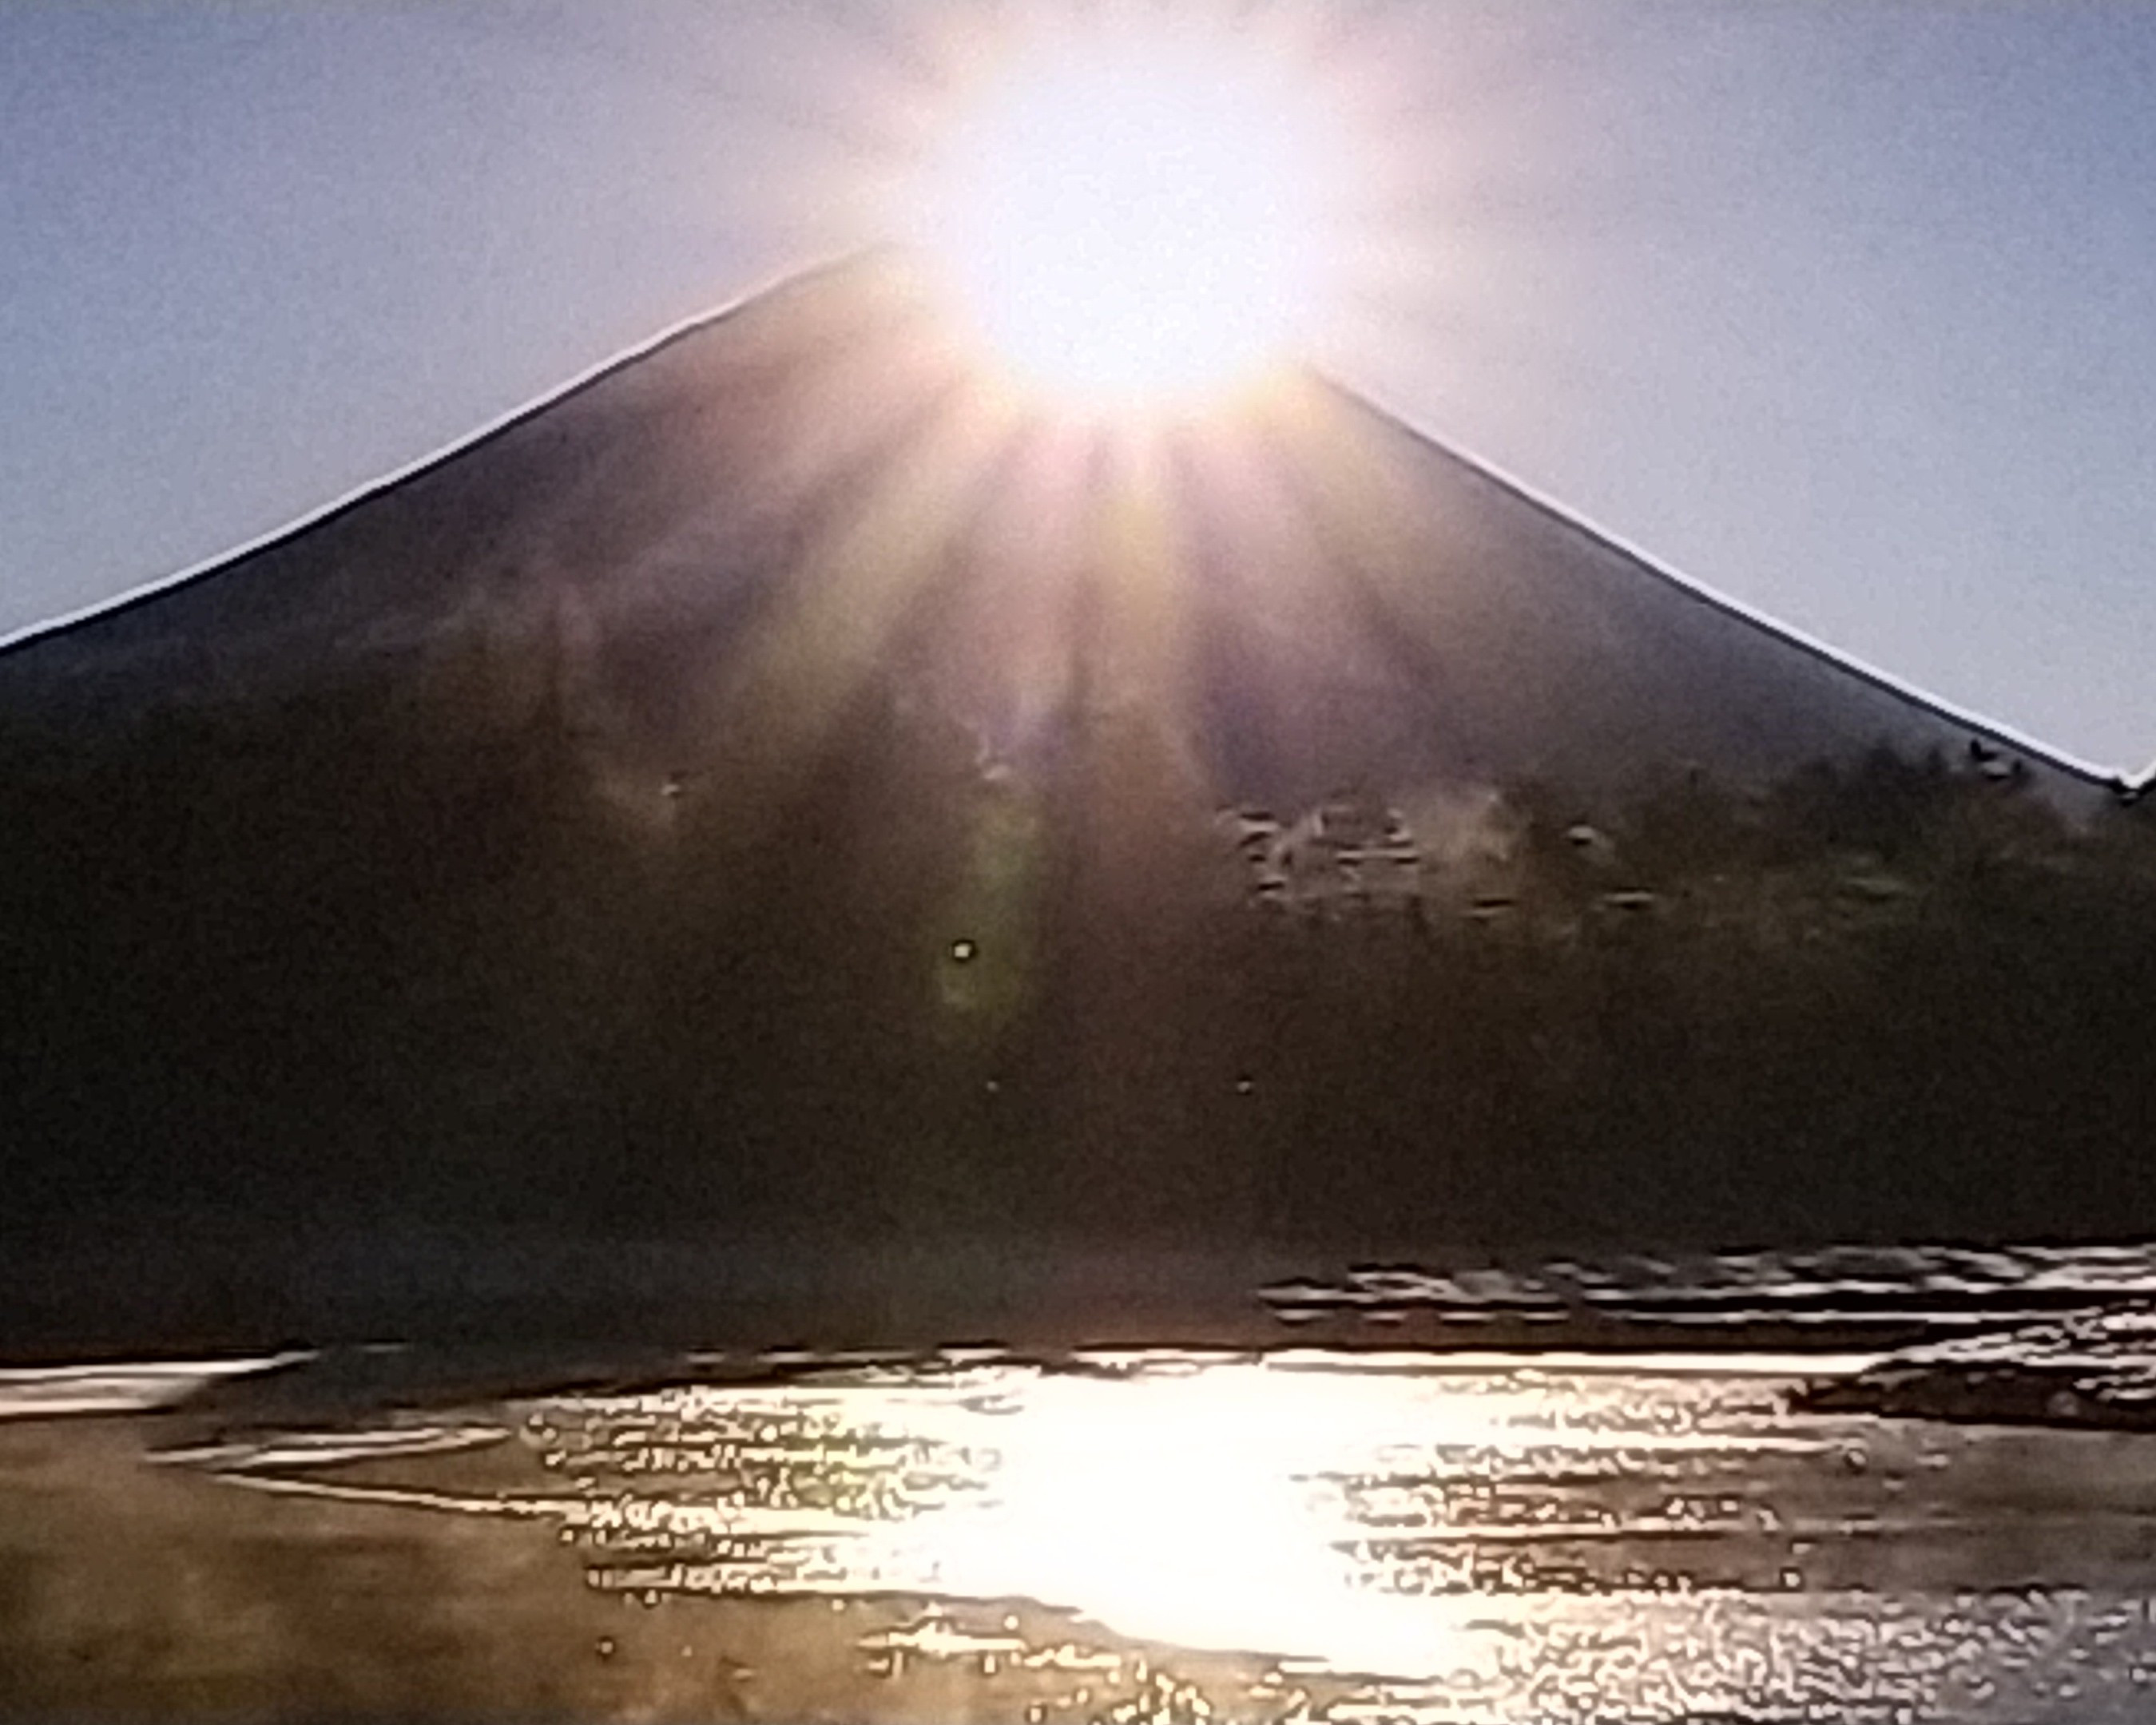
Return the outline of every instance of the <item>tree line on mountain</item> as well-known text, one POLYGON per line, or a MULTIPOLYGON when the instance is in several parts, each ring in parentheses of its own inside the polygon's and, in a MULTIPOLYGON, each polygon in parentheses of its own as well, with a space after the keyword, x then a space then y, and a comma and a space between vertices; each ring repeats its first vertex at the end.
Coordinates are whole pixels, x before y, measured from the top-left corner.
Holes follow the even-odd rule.
POLYGON ((2156 1226, 2141 1139, 2156 1104, 2145 1006, 2156 987, 2156 831, 2140 808, 2069 822, 2020 779, 1943 756, 1819 764, 1757 793, 1674 770, 1609 807, 1544 781, 1483 787, 1468 836, 1421 833, 1366 791, 1323 808, 1219 815, 1171 741, 1142 711, 1101 707, 1034 760, 997 765, 968 729, 872 681, 838 707, 815 751, 775 776, 718 740, 682 764, 620 760, 544 676, 446 659, 431 682, 359 678, 263 704, 172 713, 90 750, 0 732, 0 950, 10 1002, 0 1072, 18 1219, 97 1206, 531 1221, 625 1232, 739 1229, 830 1242, 939 1232, 1411 1246, 1634 1240, 1730 1246, 1774 1239, 2125 1233, 2156 1226))

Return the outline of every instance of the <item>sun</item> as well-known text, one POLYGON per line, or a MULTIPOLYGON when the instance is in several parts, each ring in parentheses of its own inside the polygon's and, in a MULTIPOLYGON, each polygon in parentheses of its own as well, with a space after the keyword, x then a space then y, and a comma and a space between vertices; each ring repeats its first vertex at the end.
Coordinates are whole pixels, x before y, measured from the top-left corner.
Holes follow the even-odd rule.
POLYGON ((950 131, 930 177, 927 243, 989 355, 1014 381, 1066 405, 1113 407, 1184 403, 1224 392, 1300 353, 1312 340, 1333 248, 1327 230, 1328 152, 1312 104, 1287 68, 1224 33, 1182 41, 1104 33, 1042 44, 998 66, 950 131))

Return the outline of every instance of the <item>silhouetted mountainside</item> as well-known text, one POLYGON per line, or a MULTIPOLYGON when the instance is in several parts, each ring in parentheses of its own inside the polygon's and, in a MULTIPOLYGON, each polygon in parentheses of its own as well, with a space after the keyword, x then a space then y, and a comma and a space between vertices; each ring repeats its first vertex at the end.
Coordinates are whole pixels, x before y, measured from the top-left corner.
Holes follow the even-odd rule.
POLYGON ((805 278, 664 342, 439 461, 201 576, 0 652, 0 1143, 8 1146, 10 1294, 42 1334, 173 1313, 203 1334, 396 1312, 398 1275, 433 1303, 613 1300, 639 1277, 606 1241, 639 1239, 665 1286, 784 1281, 808 1301, 874 1252, 965 1282, 970 1251, 1053 1304, 1055 1276, 1089 1253, 1352 1255, 1463 1246, 2102 1234, 2156 1228, 2137 1123, 2156 1115, 2143 1026, 2156 965, 2156 868, 2143 819, 2082 773, 2010 745, 1729 611, 1319 380, 1285 376, 1214 423, 1116 438, 1035 422, 983 386, 901 264, 880 258, 805 278), (116 1252, 144 1267, 141 1298, 103 1282, 116 1252))
POLYGON ((1222 801, 1308 801, 1359 778, 1392 786, 1548 775, 1589 791, 1626 789, 1672 765, 1743 784, 1876 748, 2015 760, 2069 806, 2087 808, 2099 789, 2082 774, 1993 737, 1727 609, 1329 384, 1288 377, 1233 425, 1164 434, 1137 480, 1132 459, 984 407, 949 335, 901 265, 879 259, 806 278, 662 343, 429 466, 221 567, 4 652, 0 709, 18 726, 52 728, 67 750, 126 724, 421 673, 439 678, 477 656, 542 675, 614 750, 675 770, 707 750, 722 685, 766 645, 757 613, 844 610, 874 642, 815 640, 810 656, 873 645, 888 676, 935 690, 953 717, 1002 747, 1023 740, 1045 675, 1069 683, 1089 654, 1056 607, 1088 604, 1079 566, 1106 558, 1175 570, 1174 591, 1148 601, 1178 631, 1175 736, 1222 801))

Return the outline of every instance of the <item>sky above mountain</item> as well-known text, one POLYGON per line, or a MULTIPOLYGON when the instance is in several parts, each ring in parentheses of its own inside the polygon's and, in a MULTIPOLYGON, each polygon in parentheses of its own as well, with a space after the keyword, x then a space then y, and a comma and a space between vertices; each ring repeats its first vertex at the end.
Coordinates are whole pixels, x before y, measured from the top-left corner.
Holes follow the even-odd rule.
MULTIPOLYGON (((1419 428, 1462 445, 1683 573, 1917 684, 2097 764, 2138 770, 2156 747, 2153 584, 2155 326, 2144 305, 2155 255, 2155 13, 2143 6, 1490 3, 1368 5, 1303 17, 1313 87, 1351 121, 1346 158, 1364 181, 1361 269, 1313 357, 1419 428)), ((92 605, 212 556, 456 438, 660 329, 819 260, 895 236, 938 128, 952 44, 981 13, 957 6, 463 3, 295 8, 17 2, 0 22, 0 632, 92 605)))

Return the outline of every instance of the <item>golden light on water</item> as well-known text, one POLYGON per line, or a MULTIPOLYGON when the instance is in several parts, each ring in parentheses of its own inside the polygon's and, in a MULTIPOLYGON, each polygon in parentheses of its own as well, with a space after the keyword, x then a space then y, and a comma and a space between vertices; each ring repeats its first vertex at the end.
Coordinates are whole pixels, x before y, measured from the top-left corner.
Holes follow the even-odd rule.
MULTIPOLYGON (((872 1687, 901 1679, 934 1684, 963 1717, 1116 1722, 1231 1717, 1491 1722, 1608 1716, 1668 1721, 1835 1689, 1862 1623, 1807 1588, 1805 1551, 1820 1522, 1890 1502, 1895 1474, 1927 1472, 1892 1434, 1790 1417, 1784 1367, 1740 1360, 1628 1370, 1565 1360, 1444 1365, 1405 1356, 1240 1358, 1145 1352, 1058 1372, 993 1359, 839 1370, 808 1379, 541 1399, 490 1442, 485 1424, 434 1421, 180 1455, 267 1493, 547 1526, 581 1558, 590 1597, 684 1610, 663 1626, 667 1670, 706 1611, 730 1600, 810 1605, 851 1641, 870 1686, 850 1694, 860 1717, 887 1717, 905 1697, 872 1687), (447 1452, 456 1483, 424 1484, 413 1460, 447 1452), (1881 1452, 1854 1470, 1844 1459, 1860 1441, 1881 1452)), ((1931 1694, 1949 1630, 1921 1625, 1893 1697, 1931 1694)))
MULTIPOLYGON (((1151 1350, 1080 1355, 1053 1369, 977 1349, 925 1357, 711 1356, 669 1385, 374 1411, 355 1423, 333 1378, 320 1426, 274 1426, 223 1413, 75 1431, 0 1422, 0 1534, 44 1582, 0 1620, 0 1671, 60 1673, 78 1712, 272 1713, 296 1693, 365 1697, 383 1717, 977 1720, 986 1725, 1526 1725, 1722 1718, 2140 1721, 2156 1679, 2141 1436, 1979 1428, 1804 1410, 1804 1385, 1863 1361, 1763 1357, 1369 1354, 1312 1349, 1256 1357, 1151 1350), (82 1687, 85 1600, 119 1636, 128 1688, 82 1687)), ((263 1413, 295 1404, 269 1382, 263 1413)))
MULTIPOLYGON (((1064 1602, 1146 1641, 1229 1651, 1267 1649, 1326 1659, 1353 1670, 1419 1671, 1444 1658, 1442 1627, 1423 1602, 1386 1596, 1358 1584, 1358 1565, 1342 1545, 1339 1492, 1325 1474, 1354 1449, 1373 1409, 1365 1395, 1283 1398, 1263 1372, 1215 1368, 1143 1385, 1144 1417, 1131 1420, 1132 1385, 1053 1378, 1034 1387, 1025 1420, 998 1458, 995 1512, 973 1525, 939 1528, 939 1564, 960 1591, 982 1598, 1008 1594, 1064 1602)), ((1465 1404, 1433 1405, 1433 1435, 1487 1436, 1465 1404)))

